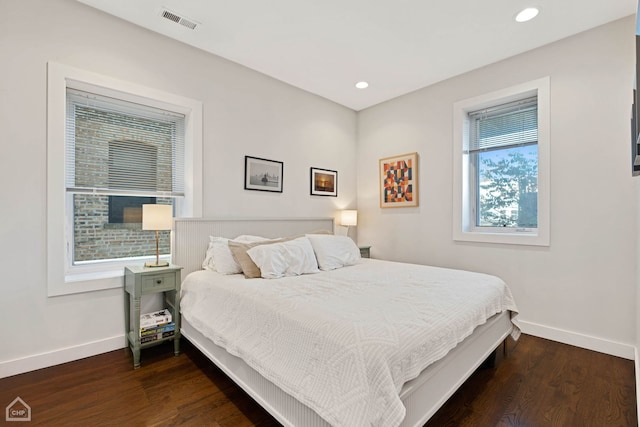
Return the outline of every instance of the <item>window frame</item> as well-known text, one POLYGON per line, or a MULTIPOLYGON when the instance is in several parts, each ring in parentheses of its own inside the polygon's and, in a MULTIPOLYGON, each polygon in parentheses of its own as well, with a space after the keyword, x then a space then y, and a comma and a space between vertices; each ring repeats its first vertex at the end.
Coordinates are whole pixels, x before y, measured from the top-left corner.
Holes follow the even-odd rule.
POLYGON ((65 155, 66 89, 71 88, 131 101, 184 114, 185 118, 185 198, 176 200, 174 204, 179 204, 178 212, 180 217, 197 217, 202 215, 202 102, 166 92, 113 78, 89 71, 50 61, 47 65, 47 271, 47 296, 55 296, 117 288, 122 288, 123 266, 137 262, 143 263, 145 257, 91 262, 85 265, 71 265, 69 233, 73 234, 73 214, 72 198, 66 198, 65 175, 65 155))
POLYGON ((545 77, 486 94, 455 102, 453 106, 453 214, 452 233, 454 241, 541 246, 550 246, 550 77, 545 77), (514 228, 484 227, 476 226, 474 215, 474 204, 477 198, 476 189, 472 187, 471 175, 473 171, 469 151, 469 132, 470 120, 467 114, 471 112, 535 95, 537 96, 538 112, 538 228, 514 228))

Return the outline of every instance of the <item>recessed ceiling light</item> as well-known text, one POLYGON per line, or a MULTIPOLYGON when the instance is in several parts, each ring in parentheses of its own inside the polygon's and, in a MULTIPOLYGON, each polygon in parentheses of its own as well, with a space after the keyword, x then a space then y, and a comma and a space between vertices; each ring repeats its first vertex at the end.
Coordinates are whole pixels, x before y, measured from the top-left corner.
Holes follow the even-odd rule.
POLYGON ((515 18, 516 22, 525 22, 530 20, 534 18, 538 15, 539 11, 537 8, 531 7, 530 8, 526 8, 519 12, 515 18))
POLYGON ((360 81, 355 84, 355 87, 359 89, 364 89, 368 87, 369 85, 368 83, 364 81, 360 81))

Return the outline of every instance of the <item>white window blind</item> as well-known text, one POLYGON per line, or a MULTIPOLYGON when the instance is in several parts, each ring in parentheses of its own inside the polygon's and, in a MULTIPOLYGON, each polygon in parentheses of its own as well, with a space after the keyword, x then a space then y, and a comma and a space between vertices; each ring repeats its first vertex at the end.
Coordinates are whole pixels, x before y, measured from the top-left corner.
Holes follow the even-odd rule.
POLYGON ((184 175, 184 136, 185 116, 179 114, 144 105, 67 88, 65 184, 67 193, 89 193, 101 195, 118 195, 168 197, 183 197, 185 192, 184 175))
POLYGON ((135 143, 125 140, 117 140, 108 142, 109 189, 117 189, 147 191, 153 191, 157 190, 158 184, 158 146, 147 143, 135 143))
POLYGON ((509 147, 516 147, 534 144, 538 142, 538 127, 537 96, 524 99, 469 113, 470 122, 469 147, 470 153, 494 150, 509 147))

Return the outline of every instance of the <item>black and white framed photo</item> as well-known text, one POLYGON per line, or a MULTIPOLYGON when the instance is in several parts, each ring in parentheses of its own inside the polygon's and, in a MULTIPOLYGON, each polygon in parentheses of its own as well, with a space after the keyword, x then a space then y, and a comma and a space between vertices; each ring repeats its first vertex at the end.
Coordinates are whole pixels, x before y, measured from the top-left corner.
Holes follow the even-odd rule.
POLYGON ((245 156, 245 173, 244 190, 251 190, 277 192, 283 192, 283 162, 253 157, 249 156, 245 156))
POLYGON ((337 182, 337 171, 322 169, 311 167, 310 172, 310 195, 329 196, 337 197, 337 191, 338 187, 337 182))

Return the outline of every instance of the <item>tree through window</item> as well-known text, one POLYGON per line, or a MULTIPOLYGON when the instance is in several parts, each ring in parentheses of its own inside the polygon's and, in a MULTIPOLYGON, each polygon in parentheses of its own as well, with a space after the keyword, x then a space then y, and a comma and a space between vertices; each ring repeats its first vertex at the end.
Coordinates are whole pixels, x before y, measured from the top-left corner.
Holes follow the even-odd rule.
POLYGON ((473 192, 475 196, 475 221, 477 227, 530 228, 537 228, 538 165, 537 96, 477 111, 470 113, 470 161, 474 172, 471 176, 473 192))

